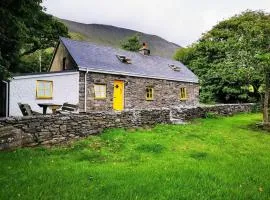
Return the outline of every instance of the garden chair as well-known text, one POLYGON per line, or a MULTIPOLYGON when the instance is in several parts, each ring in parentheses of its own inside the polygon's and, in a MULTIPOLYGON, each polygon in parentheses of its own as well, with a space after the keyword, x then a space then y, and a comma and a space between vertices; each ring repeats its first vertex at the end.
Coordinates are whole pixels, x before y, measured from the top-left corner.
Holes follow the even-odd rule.
POLYGON ((31 116, 36 115, 40 115, 42 114, 35 111, 32 110, 30 105, 28 104, 26 104, 18 103, 18 105, 24 117, 25 116, 31 116))
POLYGON ((62 109, 55 111, 58 113, 63 113, 61 114, 69 113, 73 113, 78 111, 79 106, 77 105, 72 104, 65 102, 61 108, 62 109))

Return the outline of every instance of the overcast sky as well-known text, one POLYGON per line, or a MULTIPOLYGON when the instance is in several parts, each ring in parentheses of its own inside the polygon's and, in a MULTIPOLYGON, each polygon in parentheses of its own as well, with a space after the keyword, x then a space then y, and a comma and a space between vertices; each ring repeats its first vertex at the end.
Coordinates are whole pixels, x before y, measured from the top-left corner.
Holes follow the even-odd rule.
POLYGON ((227 18, 248 9, 256 10, 260 9, 270 13, 270 0, 44 0, 43 5, 47 8, 47 12, 61 18, 89 24, 92 23, 107 24, 132 29, 143 32, 160 36, 170 41, 178 44, 184 46, 188 45, 195 41, 200 37, 202 33, 208 30, 219 21, 227 18))

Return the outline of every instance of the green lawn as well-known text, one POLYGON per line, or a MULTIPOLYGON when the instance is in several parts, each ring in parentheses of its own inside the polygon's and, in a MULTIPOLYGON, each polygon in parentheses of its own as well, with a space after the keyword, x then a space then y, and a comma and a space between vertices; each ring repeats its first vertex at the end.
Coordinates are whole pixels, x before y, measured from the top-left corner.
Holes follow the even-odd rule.
POLYGON ((93 136, 70 145, 51 149, 40 148, 28 149, 22 149, 12 152, 0 152, 0 200, 13 199, 96 199, 107 200, 121 199, 125 200, 132 199, 143 199, 147 200, 154 199, 166 199, 170 200, 179 199, 241 199, 245 200, 256 199, 270 199, 270 135, 262 131, 257 131, 252 125, 261 120, 261 114, 242 114, 232 117, 213 119, 199 119, 188 125, 159 125, 153 128, 133 130, 115 129, 108 130, 100 136, 93 136))

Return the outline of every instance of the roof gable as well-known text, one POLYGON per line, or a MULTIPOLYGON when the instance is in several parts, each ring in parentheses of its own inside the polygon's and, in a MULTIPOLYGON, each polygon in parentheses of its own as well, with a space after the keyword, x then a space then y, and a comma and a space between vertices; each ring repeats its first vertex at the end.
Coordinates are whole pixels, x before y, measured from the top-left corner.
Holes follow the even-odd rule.
POLYGON ((193 82, 198 83, 198 79, 196 75, 180 62, 157 56, 146 56, 139 53, 126 51, 125 50, 117 49, 111 47, 103 46, 87 42, 73 40, 65 38, 60 38, 60 42, 62 42, 78 66, 82 70, 86 70, 95 72, 115 74, 126 75, 141 77, 153 78, 171 80, 187 82, 193 82), (116 55, 126 56, 131 60, 132 64, 127 64, 122 62, 118 59, 116 55), (170 65, 176 66, 180 68, 180 71, 176 71, 171 69, 170 65))

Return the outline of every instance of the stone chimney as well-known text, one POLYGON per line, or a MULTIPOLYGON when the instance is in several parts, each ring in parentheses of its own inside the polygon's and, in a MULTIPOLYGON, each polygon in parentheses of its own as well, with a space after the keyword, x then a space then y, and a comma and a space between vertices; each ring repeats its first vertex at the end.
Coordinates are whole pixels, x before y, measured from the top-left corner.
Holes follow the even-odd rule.
POLYGON ((150 50, 145 42, 143 42, 142 48, 140 48, 139 52, 144 55, 145 55, 149 56, 150 54, 150 50))

